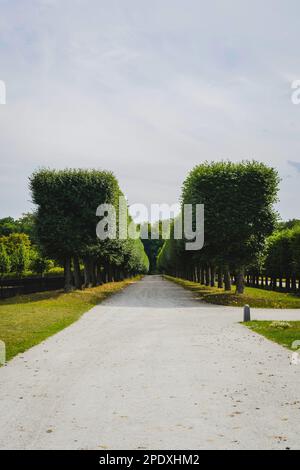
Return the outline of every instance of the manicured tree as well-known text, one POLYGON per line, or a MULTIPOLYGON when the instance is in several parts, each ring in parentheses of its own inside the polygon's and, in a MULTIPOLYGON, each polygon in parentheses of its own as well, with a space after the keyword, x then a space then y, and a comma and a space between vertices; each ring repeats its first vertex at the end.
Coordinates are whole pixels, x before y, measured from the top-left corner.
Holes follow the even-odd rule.
MULTIPOLYGON (((300 224, 293 229, 291 245, 292 245, 293 261, 294 276, 299 279, 298 280, 299 284, 298 285, 298 289, 300 289, 300 224)), ((296 283, 295 281, 294 288, 295 290, 296 288, 296 283)))
POLYGON ((224 162, 203 163, 194 168, 185 181, 183 187, 182 200, 184 204, 205 204, 205 246, 214 264, 214 258, 218 259, 224 271, 226 288, 229 288, 230 280, 229 269, 233 270, 236 274, 237 286, 237 293, 243 293, 244 287, 244 269, 262 249, 264 245, 265 238, 272 233, 276 220, 276 215, 273 209, 273 205, 276 200, 279 181, 277 172, 263 164, 253 161, 245 161, 240 163, 224 162))
POLYGON ((125 266, 128 272, 132 275, 140 274, 144 274, 148 272, 149 266, 149 261, 147 256, 144 250, 144 246, 140 238, 135 240, 129 240, 129 254, 127 262, 125 266))
MULTIPOLYGON (((93 266, 90 250, 97 244, 96 227, 98 220, 96 216, 96 210, 99 205, 105 203, 115 204, 119 193, 118 182, 110 172, 91 170, 49 170, 45 169, 37 172, 31 177, 30 184, 34 203, 38 206, 36 220, 38 237, 45 253, 49 257, 63 262, 65 270, 65 290, 70 291, 73 287, 73 282, 71 270, 73 257, 75 261, 74 266, 78 271, 79 259, 83 254, 86 269, 91 277, 93 266)), ((77 271, 77 282, 80 282, 80 275, 77 271)))
POLYGON ((290 280, 294 270, 293 255, 291 234, 293 230, 287 229, 275 233, 267 239, 266 254, 265 266, 266 272, 270 274, 272 280, 271 285, 272 288, 276 288, 277 278, 279 278, 279 287, 283 289, 283 279, 285 279, 286 285, 285 284, 286 290, 290 290, 290 280))
POLYGON ((153 274, 154 273, 156 272, 157 268, 157 256, 160 249, 163 245, 164 244, 164 240, 162 238, 161 222, 159 222, 154 225, 158 226, 159 235, 159 239, 152 239, 151 236, 152 227, 150 223, 147 223, 148 239, 144 239, 142 240, 147 256, 148 256, 150 265, 149 266, 149 272, 153 274))
POLYGON ((113 174, 109 172, 92 170, 44 170, 39 171, 32 176, 30 182, 33 197, 33 201, 38 207, 36 218, 37 235, 45 256, 55 259, 63 263, 65 268, 65 290, 70 291, 73 287, 72 265, 74 269, 75 287, 80 288, 82 283, 80 269, 80 261, 84 263, 85 286, 91 286, 99 284, 103 279, 119 277, 120 268, 123 262, 123 240, 98 240, 96 233, 96 227, 99 221, 96 212, 99 205, 110 204, 118 211, 119 198, 122 194, 117 181, 113 174))
POLYGON ((294 225, 293 228, 280 230, 276 232, 268 238, 266 250, 265 269, 271 275, 272 281, 272 287, 276 288, 276 281, 279 277, 279 287, 283 289, 283 279, 285 279, 285 289, 288 291, 295 291, 297 282, 296 280, 300 275, 300 225, 294 225))
POLYGON ((170 239, 165 240, 164 244, 160 250, 158 254, 157 262, 157 266, 159 271, 173 276, 183 278, 187 278, 189 270, 189 260, 184 249, 184 245, 183 240, 174 239, 174 221, 172 221, 171 226, 170 239))

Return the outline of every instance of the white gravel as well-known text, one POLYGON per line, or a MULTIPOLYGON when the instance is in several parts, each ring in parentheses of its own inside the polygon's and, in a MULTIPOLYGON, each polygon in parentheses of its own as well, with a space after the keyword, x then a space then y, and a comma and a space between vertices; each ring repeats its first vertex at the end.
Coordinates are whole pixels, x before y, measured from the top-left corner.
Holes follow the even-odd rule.
MULTIPOLYGON (((300 366, 291 365, 289 351, 253 333, 238 323, 242 318, 242 309, 212 306, 194 300, 192 293, 157 276, 149 276, 91 310, 76 323, 11 361, 7 366, 0 369, 0 449, 261 449, 300 449, 300 366)), ((259 319, 300 319, 300 311, 277 311, 255 310, 253 317, 259 319)))

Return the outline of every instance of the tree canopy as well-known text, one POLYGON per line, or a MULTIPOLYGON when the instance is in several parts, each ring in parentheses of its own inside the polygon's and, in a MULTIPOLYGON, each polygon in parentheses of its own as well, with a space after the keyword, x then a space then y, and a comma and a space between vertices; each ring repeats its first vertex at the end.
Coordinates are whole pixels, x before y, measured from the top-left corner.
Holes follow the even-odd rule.
POLYGON ((277 199, 279 180, 277 172, 264 164, 254 161, 244 161, 237 163, 226 161, 219 162, 205 162, 195 167, 184 181, 182 191, 182 204, 204 204, 205 210, 205 247, 197 252, 188 252, 184 251, 180 242, 176 241, 166 243, 160 255, 159 264, 162 269, 168 269, 172 266, 176 273, 176 262, 178 265, 178 255, 181 259, 181 276, 200 277, 199 269, 205 272, 207 283, 214 282, 216 267, 221 277, 224 273, 227 281, 225 288, 230 288, 229 282, 230 272, 236 274, 238 292, 243 292, 244 269, 259 255, 264 246, 266 238, 272 233, 276 224, 277 215, 273 206, 277 199), (164 264, 163 259, 168 259, 168 267, 164 264))
POLYGON ((38 239, 44 253, 48 256, 63 262, 65 267, 66 290, 71 290, 73 283, 71 269, 73 264, 75 286, 79 288, 82 284, 80 276, 80 263, 84 263, 85 285, 95 284, 110 279, 118 278, 130 273, 146 272, 148 268, 148 261, 140 240, 99 240, 96 235, 97 218, 96 211, 101 204, 111 204, 118 210, 119 198, 122 194, 115 176, 110 172, 105 171, 76 169, 56 170, 42 169, 32 175, 30 183, 33 201, 37 205, 36 222, 38 239))

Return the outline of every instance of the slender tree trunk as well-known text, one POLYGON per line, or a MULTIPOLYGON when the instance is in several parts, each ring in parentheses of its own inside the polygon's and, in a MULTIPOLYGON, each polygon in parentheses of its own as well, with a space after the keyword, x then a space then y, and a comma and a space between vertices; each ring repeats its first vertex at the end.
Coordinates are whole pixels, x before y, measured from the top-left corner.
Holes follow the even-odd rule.
POLYGON ((82 287, 82 282, 80 269, 80 265, 78 256, 74 256, 73 260, 74 272, 74 280, 76 289, 81 289, 82 287))
POLYGON ((111 265, 108 265, 108 282, 113 282, 114 279, 113 278, 112 268, 111 265))
POLYGON ((105 284, 107 281, 107 269, 106 265, 103 266, 102 275, 102 282, 105 284))
POLYGON ((219 268, 218 271, 218 288, 222 289, 223 287, 223 275, 222 268, 219 268))
POLYGON ((205 275, 206 279, 205 280, 205 284, 206 286, 210 286, 211 279, 211 275, 210 268, 211 267, 207 266, 205 271, 205 275))
POLYGON ((92 286, 91 265, 90 260, 87 256, 84 260, 84 285, 87 289, 88 288, 92 286))
POLYGON ((215 266, 211 266, 211 274, 210 285, 211 287, 215 287, 215 266))
POLYGON ((200 285, 201 279, 201 269, 199 265, 198 264, 196 269, 197 271, 197 281, 200 285))
POLYGON ((296 290, 296 276, 297 275, 293 274, 291 280, 291 288, 294 293, 296 290))
POLYGON ((237 272, 236 277, 236 293, 239 294, 243 294, 244 292, 244 268, 240 268, 237 272))
POLYGON ((89 263, 90 277, 92 286, 94 287, 98 284, 97 283, 96 264, 94 260, 90 259, 89 263))
POLYGON ((230 274, 229 269, 227 266, 224 270, 224 287, 225 291, 231 291, 231 278, 230 274))
POLYGON ((205 285, 205 271, 202 265, 201 272, 201 277, 200 281, 201 285, 205 285))
POLYGON ((65 286, 65 292, 71 292, 73 289, 72 277, 71 264, 71 257, 67 257, 65 260, 64 268, 65 286))
POLYGON ((103 281, 102 278, 102 274, 101 265, 98 263, 96 267, 97 281, 97 285, 102 285, 103 281))

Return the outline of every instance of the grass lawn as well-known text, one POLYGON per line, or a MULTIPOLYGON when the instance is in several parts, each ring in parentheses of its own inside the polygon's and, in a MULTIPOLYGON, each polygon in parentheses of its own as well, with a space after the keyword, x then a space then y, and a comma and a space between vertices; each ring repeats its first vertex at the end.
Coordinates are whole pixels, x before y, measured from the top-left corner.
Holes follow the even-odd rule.
POLYGON ((182 286, 194 292, 196 296, 200 299, 213 304, 231 306, 243 306, 248 303, 250 307, 265 308, 276 308, 280 309, 287 308, 300 308, 300 296, 289 293, 283 293, 250 287, 246 287, 244 295, 235 295, 235 287, 233 286, 232 292, 225 292, 221 289, 208 287, 192 282, 176 278, 169 276, 165 276, 165 278, 177 283, 182 286))
POLYGON ((66 327, 80 318, 81 315, 105 299, 112 294, 119 291, 140 278, 140 276, 133 279, 114 283, 108 283, 98 287, 70 293, 66 294, 61 291, 44 292, 16 297, 2 301, 0 301, 0 340, 4 341, 6 345, 6 358, 7 360, 37 344, 66 327))
POLYGON ((287 348, 292 349, 292 345, 294 341, 300 341, 300 321, 277 322, 265 321, 251 321, 253 322, 243 323, 245 325, 253 331, 260 334, 273 341, 287 348))

